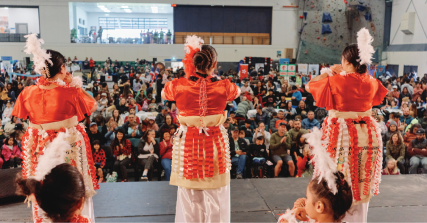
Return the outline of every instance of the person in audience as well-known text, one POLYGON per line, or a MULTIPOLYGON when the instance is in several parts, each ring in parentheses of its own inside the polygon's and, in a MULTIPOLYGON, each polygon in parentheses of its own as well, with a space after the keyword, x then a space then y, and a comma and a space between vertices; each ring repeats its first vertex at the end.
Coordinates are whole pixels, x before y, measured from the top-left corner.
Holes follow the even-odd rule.
POLYGON ((33 205, 37 204, 38 207, 45 212, 45 217, 37 220, 44 221, 55 222, 92 222, 90 216, 82 216, 81 214, 83 210, 86 193, 85 186, 82 174, 74 167, 67 163, 63 163, 56 166, 50 170, 41 181, 38 180, 32 177, 24 178, 20 173, 15 180, 17 187, 16 195, 33 196, 35 200, 33 205))
POLYGON ((413 90, 414 92, 412 95, 412 100, 414 103, 417 99, 417 98, 421 97, 422 91, 423 93, 422 83, 418 82, 417 81, 416 86, 413 90))
POLYGON ((156 100, 157 99, 153 98, 152 97, 151 102, 148 106, 148 111, 151 112, 157 112, 159 107, 157 103, 155 102, 156 100))
POLYGON ((268 115, 267 113, 262 111, 262 106, 258 106, 257 108, 256 106, 256 111, 257 111, 255 119, 256 121, 256 123, 262 122, 264 123, 268 123, 269 119, 268 121, 268 115))
POLYGON ((292 101, 288 101, 286 105, 286 108, 284 110, 285 116, 288 120, 293 119, 296 114, 297 114, 296 109, 292 107, 292 101))
POLYGON ((411 141, 413 141, 415 139, 417 134, 416 133, 421 127, 421 125, 419 124, 416 124, 412 125, 409 129, 409 131, 404 134, 404 141, 405 147, 408 147, 411 141))
POLYGON ((272 156, 273 162, 276 164, 274 172, 274 177, 278 177, 282 167, 283 163, 285 163, 288 165, 288 169, 290 174, 290 176, 294 176, 295 167, 291 157, 290 155, 291 149, 291 145, 289 140, 290 136, 285 132, 286 130, 286 124, 284 123, 280 123, 279 126, 278 131, 272 134, 270 142, 270 149, 272 156))
POLYGON ((174 124, 173 123, 172 116, 168 114, 166 114, 166 116, 165 123, 160 127, 158 131, 161 134, 159 135, 163 135, 163 132, 168 132, 170 131, 169 127, 171 126, 169 125, 174 125, 176 130, 177 126, 174 124))
POLYGON ((126 138, 125 133, 122 129, 118 129, 116 133, 116 137, 112 143, 111 145, 111 149, 112 147, 115 158, 114 169, 118 174, 119 178, 121 178, 121 182, 126 182, 128 181, 126 168, 131 165, 131 159, 132 155, 131 150, 131 142, 127 139, 126 138))
POLYGON ((257 178, 261 177, 259 175, 261 168, 263 173, 264 174, 262 174, 264 178, 267 178, 267 167, 266 162, 269 160, 266 146, 264 142, 264 138, 262 135, 255 138, 254 136, 254 139, 255 143, 249 145, 249 153, 252 159, 253 170, 255 170, 253 172, 256 178, 257 178))
POLYGON ((119 114, 124 114, 124 113, 129 111, 129 107, 128 103, 127 103, 125 98, 121 98, 119 103, 117 107, 116 105, 116 107, 119 112, 119 114))
POLYGON ((136 116, 133 114, 129 114, 127 118, 128 118, 128 122, 127 122, 123 124, 122 129, 124 130, 126 138, 141 138, 142 136, 142 132, 139 127, 138 123, 136 121, 136 116))
POLYGON ((299 104, 302 99, 302 95, 300 91, 299 92, 297 86, 293 85, 295 86, 292 86, 292 95, 291 100, 292 98, 292 103, 293 107, 298 107, 299 104))
POLYGON ((409 92, 407 87, 402 86, 403 88, 401 93, 399 97, 399 105, 402 105, 402 102, 404 98, 407 98, 407 100, 411 101, 412 98, 412 94, 409 92))
POLYGON ((248 101, 246 96, 244 96, 243 95, 242 100, 237 106, 237 109, 235 113, 236 113, 236 117, 246 117, 248 110, 250 110, 251 107, 249 101, 248 101))
POLYGON ((231 131, 231 137, 229 138, 230 148, 230 153, 231 161, 232 165, 237 166, 236 177, 236 179, 243 179, 243 173, 245 170, 247 157, 248 147, 245 140, 240 138, 239 137, 239 130, 237 126, 234 126, 232 130, 231 131))
POLYGON ((241 95, 247 95, 246 93, 250 94, 248 95, 252 95, 254 94, 252 89, 249 85, 249 81, 247 81, 243 84, 245 85, 240 88, 241 90, 241 95))
POLYGON ((425 174, 427 173, 427 141, 425 137, 425 130, 423 129, 417 129, 419 130, 415 133, 417 134, 416 139, 412 140, 407 147, 406 154, 407 152, 409 159, 410 157, 410 163, 409 174, 417 174, 418 170, 418 168, 421 164, 421 171, 424 175, 425 174))
POLYGON ((165 124, 166 120, 166 116, 168 112, 167 108, 165 107, 164 106, 161 110, 161 112, 157 114, 156 119, 155 118, 156 124, 159 126, 163 126, 161 125, 165 124))
POLYGON ((21 130, 25 132, 28 127, 27 123, 26 122, 22 122, 20 118, 18 118, 15 116, 11 116, 11 120, 4 126, 4 133, 6 137, 8 137, 12 135, 16 130, 21 130))
POLYGON ((111 92, 110 91, 110 96, 113 100, 115 105, 117 103, 120 97, 120 89, 117 83, 116 82, 113 86, 113 88, 111 92))
POLYGON ((298 107, 296 109, 296 114, 301 115, 302 115, 303 111, 304 112, 308 113, 309 110, 306 105, 304 101, 302 99, 299 103, 298 107))
POLYGON ((405 84, 401 85, 401 93, 403 93, 405 87, 406 88, 407 88, 405 95, 407 92, 409 95, 413 95, 414 91, 413 90, 413 86, 409 84, 409 80, 405 79, 403 79, 403 83, 405 84))
POLYGON ((108 125, 106 134, 105 135, 105 144, 103 145, 111 145, 111 144, 115 138, 115 132, 117 131, 118 127, 116 122, 114 121, 110 121, 114 118, 112 116, 111 118, 108 125))
POLYGON ((107 131, 107 129, 105 125, 105 118, 101 115, 99 115, 93 118, 93 122, 95 122, 96 123, 98 128, 98 132, 102 132, 100 133, 105 134, 107 131))
POLYGON ((138 104, 137 104, 135 99, 133 98, 131 98, 130 101, 129 108, 129 112, 132 107, 135 111, 133 112, 136 113, 140 111, 142 111, 142 107, 138 104))
POLYGON ((102 183, 104 178, 103 177, 103 169, 105 165, 106 159, 105 153, 103 149, 101 149, 101 146, 99 141, 98 140, 94 140, 92 146, 92 154, 93 160, 95 164, 96 171, 99 178, 99 183, 102 183))
POLYGON ((421 124, 422 128, 425 129, 427 128, 427 111, 425 111, 421 114, 423 114, 423 117, 418 118, 418 123, 421 124))
POLYGON ((4 125, 9 122, 12 118, 12 112, 13 110, 12 103, 9 99, 6 103, 6 107, 3 111, 2 116, 2 124, 4 125))
POLYGON ((3 144, 2 149, 1 155, 2 155, 4 159, 5 167, 8 167, 12 169, 16 167, 21 167, 22 158, 21 155, 21 150, 20 150, 16 141, 13 137, 9 137, 4 140, 6 144, 3 144))
POLYGON ((405 160, 405 146, 402 140, 401 136, 399 132, 397 132, 391 135, 391 139, 386 143, 386 158, 387 160, 391 160, 391 159, 395 161, 401 173, 403 173, 405 160))
POLYGON ((285 124, 287 123, 285 118, 285 114, 283 110, 279 110, 277 114, 277 118, 273 118, 270 122, 270 128, 272 132, 273 133, 277 132, 279 124, 281 123, 285 123, 285 124))
POLYGON ((125 123, 128 121, 128 117, 131 113, 132 114, 135 116, 135 122, 139 125, 141 123, 139 118, 140 117, 136 116, 136 112, 135 108, 130 108, 129 111, 129 115, 125 117, 124 121, 125 123))
POLYGON ((273 108, 277 107, 276 101, 277 101, 274 91, 275 90, 270 88, 268 91, 268 94, 263 98, 264 106, 267 107, 275 107, 273 108))
MULTIPOLYGON (((398 162, 392 158, 390 159, 388 159, 387 163, 386 168, 383 169, 382 174, 383 175, 399 175, 400 173, 398 168, 396 164, 398 162)), ((402 171, 401 169, 400 171, 402 171)))
POLYGON ((401 115, 399 119, 402 125, 400 127, 402 128, 399 130, 404 131, 408 125, 412 122, 413 118, 414 117, 410 116, 409 112, 410 112, 409 108, 405 108, 403 111, 403 115, 402 116, 401 115))
POLYGON ((166 181, 170 181, 171 170, 172 162, 172 151, 173 153, 172 146, 172 139, 171 135, 174 135, 169 132, 163 132, 162 137, 162 141, 159 143, 161 160, 161 164, 165 171, 166 181))
POLYGON ((100 132, 97 130, 99 130, 96 122, 91 122, 89 126, 89 131, 87 131, 87 134, 91 144, 94 142, 92 141, 98 140, 102 145, 105 144, 105 139, 104 135, 100 132))
POLYGON ((252 121, 250 119, 246 119, 243 127, 240 128, 240 130, 244 130, 245 132, 245 137, 251 138, 253 137, 254 127, 252 121))
POLYGON ((122 126, 124 123, 124 121, 120 114, 120 111, 116 109, 116 110, 113 111, 113 117, 112 117, 117 124, 117 127, 122 127, 122 126))
POLYGON ((381 134, 384 135, 387 131, 387 127, 384 121, 384 116, 382 115, 378 115, 376 118, 377 123, 380 125, 381 130, 381 134))
POLYGON ((151 116, 151 117, 148 118, 147 131, 150 130, 154 130, 156 133, 159 129, 159 128, 156 122, 155 123, 155 118, 151 116))
POLYGON ((309 132, 305 129, 301 129, 301 120, 296 118, 293 122, 293 128, 288 131, 289 137, 288 139, 290 144, 292 145, 296 143, 296 139, 299 133, 305 134, 309 132))
POLYGON ((309 111, 307 116, 308 117, 303 120, 302 120, 301 124, 302 128, 306 129, 307 130, 312 130, 314 126, 315 128, 316 126, 319 130, 320 128, 320 123, 315 119, 314 118, 314 113, 313 111, 309 111))
MULTIPOLYGON (((306 148, 305 146, 302 152, 302 156, 296 156, 297 168, 297 176, 295 177, 310 177, 312 176, 314 172, 313 168, 313 164, 309 161, 314 157, 311 155, 311 151, 308 146, 306 148)), ((300 138, 303 139, 303 137, 300 138)))
POLYGON ((265 129, 265 125, 264 122, 259 122, 258 124, 258 128, 255 129, 252 141, 254 143, 256 143, 256 139, 261 136, 263 137, 263 142, 265 145, 267 150, 269 150, 271 134, 265 129))
POLYGON ((138 167, 144 167, 144 169, 141 178, 143 180, 147 180, 148 182, 148 177, 147 175, 149 170, 153 168, 153 165, 155 161, 159 158, 157 154, 159 153, 159 145, 155 139, 155 131, 151 130, 148 130, 140 141, 138 145, 138 152, 137 156, 138 160, 138 167))
POLYGON ((245 138, 245 130, 240 130, 239 132, 239 136, 238 137, 244 140, 245 140, 246 144, 249 145, 250 145, 250 141, 249 140, 245 138))

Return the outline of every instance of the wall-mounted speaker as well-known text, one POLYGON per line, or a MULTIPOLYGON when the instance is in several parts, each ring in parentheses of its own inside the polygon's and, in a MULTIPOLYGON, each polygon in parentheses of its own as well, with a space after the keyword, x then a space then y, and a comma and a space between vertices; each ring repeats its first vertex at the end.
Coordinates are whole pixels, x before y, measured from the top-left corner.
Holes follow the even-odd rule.
POLYGON ((410 34, 414 34, 415 19, 416 13, 417 12, 407 12, 402 15, 401 20, 400 30, 404 33, 408 35, 410 34))

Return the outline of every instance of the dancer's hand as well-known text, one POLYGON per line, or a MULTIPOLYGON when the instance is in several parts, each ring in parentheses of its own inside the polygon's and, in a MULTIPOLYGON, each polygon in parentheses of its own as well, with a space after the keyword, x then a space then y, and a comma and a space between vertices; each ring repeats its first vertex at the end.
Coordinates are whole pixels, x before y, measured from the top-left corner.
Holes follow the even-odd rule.
POLYGON ((305 207, 306 198, 301 198, 297 199, 294 203, 294 207, 293 208, 305 207))
POLYGON ((301 221, 308 221, 309 219, 308 220, 306 211, 304 207, 298 207, 300 208, 296 208, 295 211, 295 215, 296 219, 297 219, 301 221))

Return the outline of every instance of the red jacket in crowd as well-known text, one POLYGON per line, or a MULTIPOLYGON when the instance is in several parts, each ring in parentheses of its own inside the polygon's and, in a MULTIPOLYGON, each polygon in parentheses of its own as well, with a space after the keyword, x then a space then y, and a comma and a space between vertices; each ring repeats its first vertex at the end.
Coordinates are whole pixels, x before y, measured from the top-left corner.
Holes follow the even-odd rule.
POLYGON ((163 158, 172 159, 172 145, 171 141, 169 141, 165 142, 164 140, 159 143, 160 151, 160 155, 162 158, 163 160, 163 158))
POLYGON ((92 58, 90 61, 89 59, 89 64, 92 69, 95 65, 95 62, 92 58))

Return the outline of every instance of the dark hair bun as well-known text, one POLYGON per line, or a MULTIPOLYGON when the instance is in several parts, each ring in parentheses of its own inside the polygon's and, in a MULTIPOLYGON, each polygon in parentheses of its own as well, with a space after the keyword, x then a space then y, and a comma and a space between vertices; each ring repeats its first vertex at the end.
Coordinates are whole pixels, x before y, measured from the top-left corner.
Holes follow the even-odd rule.
POLYGON ((214 64, 217 60, 217 53, 215 49, 212 46, 208 45, 203 45, 201 49, 201 51, 197 52, 193 57, 193 63, 197 70, 202 71, 206 71, 211 68, 212 68, 214 64))
POLYGON ((334 219, 335 221, 340 222, 344 218, 346 213, 350 208, 352 204, 353 200, 352 191, 344 176, 344 174, 338 171, 334 174, 336 178, 337 191, 339 191, 335 194, 332 193, 328 186, 328 184, 325 179, 321 179, 320 183, 318 177, 314 178, 311 182, 311 190, 314 195, 317 199, 325 202, 328 207, 332 210, 334 219))
POLYGON ((359 52, 358 45, 356 44, 351 44, 345 48, 342 54, 343 57, 350 63, 355 67, 357 73, 362 74, 366 73, 367 71, 367 67, 365 64, 361 65, 360 62, 359 52))
POLYGON ((49 72, 48 78, 52 78, 61 71, 62 66, 65 64, 66 60, 64 56, 60 53, 56 51, 52 50, 47 50, 47 53, 51 55, 50 61, 51 60, 53 64, 52 66, 49 62, 45 61, 46 67, 48 68, 49 72))
POLYGON ((68 222, 84 197, 86 192, 82 174, 74 167, 67 163, 63 163, 53 168, 50 173, 46 175, 44 180, 41 182, 31 178, 27 179, 23 179, 19 174, 16 180, 17 186, 17 194, 22 195, 27 195, 34 194, 36 200, 41 209, 46 212, 46 215, 54 222, 68 222))

